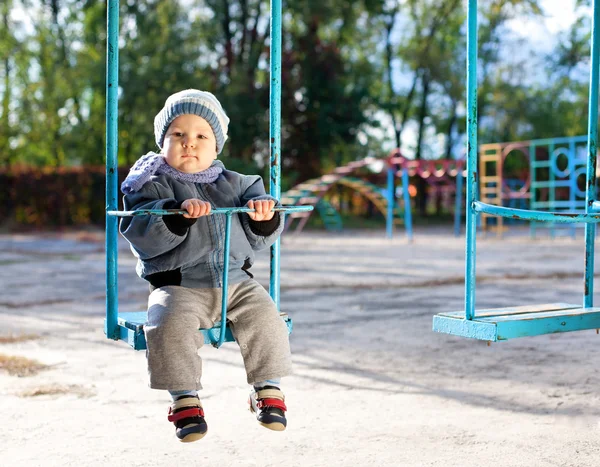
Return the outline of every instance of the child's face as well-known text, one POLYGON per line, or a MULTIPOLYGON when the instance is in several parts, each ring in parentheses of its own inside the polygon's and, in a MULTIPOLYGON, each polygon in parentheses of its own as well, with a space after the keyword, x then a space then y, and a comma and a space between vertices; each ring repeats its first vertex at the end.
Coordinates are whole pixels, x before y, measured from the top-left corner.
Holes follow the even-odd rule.
POLYGON ((206 120, 196 115, 190 114, 186 114, 178 117, 172 121, 166 133, 162 151, 168 164, 172 167, 184 173, 194 173, 202 171, 208 168, 217 157, 216 142, 212 129, 206 120))

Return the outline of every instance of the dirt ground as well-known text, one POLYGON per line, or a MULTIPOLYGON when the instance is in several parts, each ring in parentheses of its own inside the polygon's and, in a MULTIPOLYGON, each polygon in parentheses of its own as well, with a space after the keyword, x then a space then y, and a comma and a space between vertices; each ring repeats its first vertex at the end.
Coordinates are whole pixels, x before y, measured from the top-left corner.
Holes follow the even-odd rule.
MULTIPOLYGON (((295 374, 282 382, 288 408, 288 430, 278 433, 261 428, 246 407, 248 389, 238 347, 232 342, 219 349, 205 348, 202 398, 209 427, 207 437, 195 443, 179 444, 166 417, 169 401, 167 392, 148 389, 144 353, 131 350, 125 343, 107 340, 103 333, 104 305, 104 256, 102 235, 87 233, 0 236, 0 276, 4 287, 0 308, 0 466, 296 466, 301 467, 350 466, 539 467, 600 465, 600 374, 598 369, 600 338, 594 330, 542 336, 491 344, 431 332, 433 314, 464 309, 464 238, 454 238, 450 227, 417 230, 412 245, 402 235, 387 241, 383 231, 351 231, 340 234, 308 233, 283 238, 281 307, 295 320, 291 337, 295 374)), ((567 237, 530 239, 525 229, 514 229, 503 239, 479 238, 477 308, 557 302, 582 303, 584 246, 581 230, 575 239, 567 237)), ((147 299, 147 286, 135 275, 133 258, 125 243, 120 244, 119 275, 120 309, 143 310, 147 299)), ((268 285, 267 255, 261 255, 254 269, 261 283, 268 285)))

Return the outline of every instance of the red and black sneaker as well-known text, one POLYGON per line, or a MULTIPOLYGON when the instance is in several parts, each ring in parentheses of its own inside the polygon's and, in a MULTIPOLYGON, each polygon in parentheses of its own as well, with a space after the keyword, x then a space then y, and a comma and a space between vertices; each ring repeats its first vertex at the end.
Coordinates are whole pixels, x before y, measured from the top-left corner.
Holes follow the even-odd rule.
POLYGON ((269 429, 276 431, 282 431, 286 429, 287 423, 285 413, 287 409, 284 401, 285 397, 279 388, 272 386, 266 386, 258 390, 254 389, 251 393, 249 399, 250 411, 254 413, 260 424, 269 429))
POLYGON ((182 396, 173 402, 169 410, 168 420, 176 425, 176 435, 181 442, 190 442, 198 440, 204 437, 207 431, 207 427, 202 406, 197 396, 182 396))

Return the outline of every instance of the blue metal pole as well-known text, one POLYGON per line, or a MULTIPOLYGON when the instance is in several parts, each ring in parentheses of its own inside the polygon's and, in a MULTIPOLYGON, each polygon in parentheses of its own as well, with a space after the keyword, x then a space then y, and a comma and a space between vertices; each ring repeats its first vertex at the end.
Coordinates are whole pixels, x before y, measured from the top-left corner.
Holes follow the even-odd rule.
MULTIPOLYGON (((107 63, 106 86, 106 207, 107 211, 117 210, 118 174, 117 170, 118 146, 118 44, 119 20, 119 0, 109 0, 107 6, 107 63)), ((106 310, 105 333, 108 338, 117 340, 119 332, 117 323, 118 315, 117 248, 117 218, 106 214, 106 236, 105 240, 106 260, 106 310)))
POLYGON ((478 176, 477 161, 478 154, 477 145, 477 24, 477 0, 469 0, 467 14, 468 29, 467 42, 467 130, 468 137, 467 158, 466 213, 466 264, 465 287, 465 319, 472 320, 475 314, 476 246, 476 214, 472 206, 476 196, 478 176))
MULTIPOLYGON (((270 195, 278 199, 280 195, 280 182, 281 172, 280 168, 281 98, 281 0, 272 0, 270 14, 270 141, 270 195)), ((280 300, 280 238, 270 248, 270 294, 278 309, 280 300)))
MULTIPOLYGON (((577 176, 575 176, 576 165, 575 162, 577 151, 575 142, 573 138, 570 138, 569 144, 568 161, 569 185, 569 210, 572 212, 576 212, 577 208, 576 200, 577 184, 577 176)), ((576 225, 570 226, 571 236, 574 240, 576 237, 576 225)))
POLYGON ((403 189, 404 211, 404 218, 407 237, 410 243, 413 239, 411 206, 409 187, 409 179, 408 168, 402 167, 402 183, 403 189))
MULTIPOLYGON (((586 197, 586 213, 590 212, 596 196, 596 165, 597 155, 598 119, 598 107, 599 53, 599 38, 598 29, 600 17, 600 6, 597 0, 593 0, 593 7, 591 58, 590 87, 589 97, 588 144, 587 176, 586 177, 587 186, 586 197)), ((585 262, 584 297, 584 307, 593 307, 594 248, 596 228, 596 224, 586 224, 585 229, 585 243, 586 247, 585 262)))
POLYGON ((388 205, 387 203, 386 226, 387 238, 393 238, 393 228, 395 197, 395 175, 393 167, 389 167, 387 171, 387 197, 388 205))
MULTIPOLYGON (((530 191, 531 195, 530 202, 530 208, 535 208, 536 206, 537 199, 536 180, 537 160, 536 155, 537 147, 536 143, 532 142, 529 149, 530 175, 530 191)), ((536 222, 530 222, 530 235, 531 239, 535 239, 536 235, 536 222)))
POLYGON ((221 325, 219 339, 217 343, 214 345, 217 349, 222 345, 225 340, 227 318, 228 286, 229 259, 230 243, 230 234, 232 213, 230 212, 226 214, 226 224, 224 246, 224 260, 223 273, 222 292, 221 315, 221 325))
POLYGON ((457 164, 456 186, 455 203, 454 228, 454 232, 456 237, 460 236, 461 228, 462 201, 463 179, 463 167, 457 164))

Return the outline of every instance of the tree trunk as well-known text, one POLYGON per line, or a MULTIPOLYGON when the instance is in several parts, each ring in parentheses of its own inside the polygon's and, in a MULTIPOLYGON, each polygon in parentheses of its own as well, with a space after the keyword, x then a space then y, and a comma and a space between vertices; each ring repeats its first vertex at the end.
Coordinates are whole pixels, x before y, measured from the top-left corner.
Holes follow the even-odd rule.
POLYGON ((417 146, 415 158, 418 160, 422 158, 422 146, 423 136, 425 128, 424 121, 427 115, 427 101, 430 85, 430 79, 429 72, 425 71, 422 76, 422 94, 421 103, 419 111, 418 120, 419 127, 418 134, 417 146))
MULTIPOLYGON (((425 128, 424 120, 427 115, 427 101, 430 85, 430 77, 428 71, 425 70, 422 77, 422 87, 423 85, 421 103, 419 113, 419 125, 417 147, 415 159, 420 160, 422 157, 422 150, 423 136, 425 128)), ((426 216, 427 196, 427 183, 425 179, 418 177, 418 191, 420 195, 417 200, 419 212, 422 216, 426 216)))
POLYGON ((230 80, 232 75, 233 61, 233 42, 232 44, 233 36, 231 30, 231 18, 229 8, 229 0, 223 0, 224 14, 223 23, 223 27, 225 38, 226 69, 226 74, 230 80))
POLYGON ((453 136, 452 135, 453 131, 457 118, 457 104, 455 100, 452 100, 452 105, 451 116, 449 120, 446 135, 447 137, 446 142, 445 159, 452 159, 453 136))

